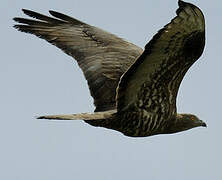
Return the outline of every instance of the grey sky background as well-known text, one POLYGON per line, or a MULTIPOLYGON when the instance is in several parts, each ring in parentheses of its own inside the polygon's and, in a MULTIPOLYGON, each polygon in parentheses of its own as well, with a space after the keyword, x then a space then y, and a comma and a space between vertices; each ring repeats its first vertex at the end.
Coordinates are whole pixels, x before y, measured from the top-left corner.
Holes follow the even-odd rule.
POLYGON ((207 180, 211 179, 218 180, 222 179, 222 144, 221 140, 222 134, 221 128, 222 124, 221 113, 221 95, 222 89, 221 82, 222 74, 221 69, 222 65, 221 56, 221 32, 222 2, 218 0, 207 1, 195 0, 189 1, 201 8, 205 15, 206 21, 207 39, 205 51, 199 61, 194 64, 187 74, 181 85, 177 103, 179 112, 194 113, 207 122, 209 128, 198 128, 172 135, 161 135, 144 138, 131 138, 124 136, 118 132, 101 128, 94 128, 81 121, 43 121, 34 119, 36 115, 67 113, 92 112, 94 108, 86 82, 80 69, 72 58, 65 54, 61 50, 34 36, 19 32, 12 28, 13 24, 12 18, 16 16, 23 16, 20 8, 26 8, 46 14, 49 9, 59 11, 118 35, 142 47, 151 39, 154 34, 174 17, 177 6, 177 0, 146 0, 134 1, 76 0, 50 1, 40 0, 36 1, 24 0, 17 1, 3 0, 0 7, 1 31, 0 90, 0 114, 1 118, 0 133, 0 179, 9 180, 68 180, 75 179, 84 180, 89 179, 93 180, 146 179, 157 180, 164 179, 179 180, 196 179, 207 180))

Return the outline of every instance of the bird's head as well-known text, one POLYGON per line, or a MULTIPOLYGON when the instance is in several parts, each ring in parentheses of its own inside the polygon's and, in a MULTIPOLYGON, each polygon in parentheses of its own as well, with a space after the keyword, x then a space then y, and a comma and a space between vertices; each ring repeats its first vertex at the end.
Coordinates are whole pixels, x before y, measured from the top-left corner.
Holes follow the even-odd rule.
POLYGON ((177 114, 176 119, 171 125, 169 129, 170 133, 174 133, 187 130, 192 128, 199 127, 207 127, 207 124, 203 121, 199 119, 196 115, 190 114, 177 114))
POLYGON ((207 127, 206 123, 198 118, 196 115, 190 114, 179 114, 180 118, 179 116, 180 120, 181 120, 186 124, 191 126, 191 128, 193 127, 197 127, 201 126, 203 127, 207 127))

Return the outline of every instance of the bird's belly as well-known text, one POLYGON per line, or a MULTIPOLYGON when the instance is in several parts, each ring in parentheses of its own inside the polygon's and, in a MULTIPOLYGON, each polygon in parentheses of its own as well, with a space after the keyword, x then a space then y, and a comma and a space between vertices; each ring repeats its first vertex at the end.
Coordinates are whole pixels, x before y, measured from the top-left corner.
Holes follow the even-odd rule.
POLYGON ((120 122, 118 131, 122 132, 124 135, 134 137, 144 137, 153 135, 158 134, 160 134, 164 127, 166 120, 165 116, 161 116, 161 114, 157 114, 151 113, 145 111, 142 111, 138 112, 126 112, 120 115, 119 115, 118 119, 120 122))
POLYGON ((90 125, 98 127, 102 127, 115 130, 120 132, 127 136, 134 137, 144 137, 163 133, 166 125, 169 118, 167 118, 166 114, 148 112, 142 109, 138 110, 137 108, 137 111, 127 111, 115 114, 112 118, 101 120, 89 121, 85 121, 90 125))

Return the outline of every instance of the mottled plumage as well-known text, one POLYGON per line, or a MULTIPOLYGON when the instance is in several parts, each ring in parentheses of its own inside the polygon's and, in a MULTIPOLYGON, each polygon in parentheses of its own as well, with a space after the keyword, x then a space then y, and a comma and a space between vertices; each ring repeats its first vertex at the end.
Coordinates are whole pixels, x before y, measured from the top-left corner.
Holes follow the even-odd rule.
POLYGON ((87 80, 96 108, 94 114, 85 113, 79 114, 42 116, 38 119, 61 119, 65 120, 82 119, 91 125, 109 128, 119 131, 128 136, 141 137, 159 134, 165 134, 178 132, 200 126, 207 126, 204 122, 198 119, 195 115, 189 114, 177 114, 176 105, 176 98, 180 84, 185 74, 190 67, 202 54, 205 44, 205 25, 204 16, 199 8, 191 4, 179 0, 179 9, 176 11, 177 15, 172 21, 159 31, 145 47, 144 51, 140 48, 114 35, 63 14, 53 11, 49 11, 54 18, 50 17, 28 10, 22 10, 27 15, 38 20, 34 20, 21 18, 14 18, 15 22, 22 23, 14 26, 19 30, 25 32, 34 34, 44 39, 58 47, 66 53, 76 59, 87 80))

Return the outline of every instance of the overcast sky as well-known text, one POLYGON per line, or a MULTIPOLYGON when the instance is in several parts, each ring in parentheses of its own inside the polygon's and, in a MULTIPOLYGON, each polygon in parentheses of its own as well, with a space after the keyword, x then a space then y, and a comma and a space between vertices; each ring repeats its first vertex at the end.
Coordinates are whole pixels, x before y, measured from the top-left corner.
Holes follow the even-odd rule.
POLYGON ((142 179, 159 180, 163 179, 180 180, 210 180, 222 180, 222 141, 221 95, 222 89, 221 80, 222 76, 221 43, 221 32, 222 2, 218 0, 207 1, 195 0, 190 1, 202 9, 206 19, 207 40, 205 50, 201 58, 191 68, 183 81, 180 89, 177 103, 179 112, 193 113, 197 115, 208 124, 208 128, 196 128, 188 131, 170 135, 161 135, 143 138, 129 138, 116 131, 92 127, 81 121, 44 121, 34 119, 37 115, 66 113, 93 112, 94 108, 86 82, 80 69, 72 58, 65 54, 61 50, 34 36, 19 32, 12 28, 13 24, 12 18, 16 16, 22 16, 21 8, 25 8, 45 13, 49 10, 57 10, 118 35, 142 47, 150 40, 155 33, 175 16, 175 11, 178 7, 177 0, 142 0, 138 1, 116 0, 109 1, 101 0, 72 0, 52 1, 40 0, 36 1, 24 0, 15 1, 9 0, 1 0, 1 30, 0 81, 1 85, 0 96, 0 179, 5 180, 71 180, 75 179, 82 180, 129 180, 142 179))

